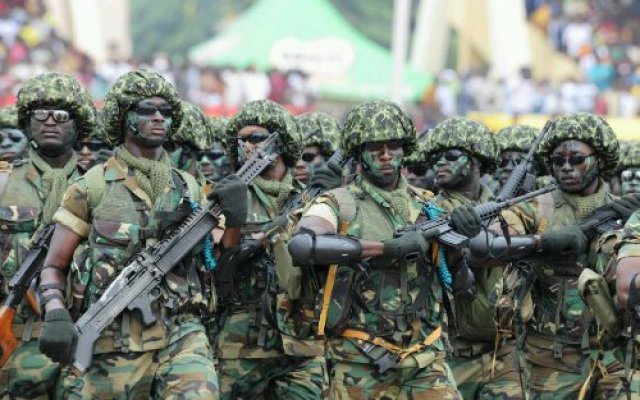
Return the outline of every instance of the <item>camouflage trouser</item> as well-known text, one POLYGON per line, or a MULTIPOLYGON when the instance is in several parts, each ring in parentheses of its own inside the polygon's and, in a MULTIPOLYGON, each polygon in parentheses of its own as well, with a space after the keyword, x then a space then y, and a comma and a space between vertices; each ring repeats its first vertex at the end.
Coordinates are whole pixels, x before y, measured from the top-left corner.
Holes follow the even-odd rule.
POLYGON ((473 357, 455 357, 447 361, 452 371, 459 390, 465 399, 524 399, 518 371, 513 364, 513 346, 501 346, 496 359, 492 376, 493 352, 483 354, 473 357))
MULTIPOLYGON (((527 376, 527 382, 532 400, 562 399, 571 400, 578 399, 579 393, 588 376, 588 372, 583 371, 580 346, 563 346, 562 353, 562 358, 554 358, 553 351, 548 348, 554 342, 543 339, 528 337, 526 342, 527 376)), ((626 392, 623 385, 624 369, 611 353, 607 353, 602 363, 604 367, 594 369, 593 375, 589 382, 587 399, 627 399, 626 392)), ((639 386, 636 378, 631 386, 631 399, 640 399, 638 392, 639 386)), ((591 356, 591 366, 596 358, 595 351, 591 356)))
POLYGON ((33 339, 28 342, 20 341, 9 359, 0 371, 0 399, 48 399, 54 390, 55 384, 59 374, 60 368, 58 364, 53 362, 47 357, 39 351, 37 339, 33 339))
POLYGON ((437 360, 425 368, 400 368, 390 369, 380 374, 375 365, 337 361, 332 362, 330 373, 330 398, 335 400, 348 399, 383 399, 414 400, 451 399, 462 400, 461 396, 457 389, 451 372, 444 360, 437 360))
POLYGON ((220 359, 219 364, 220 384, 221 382, 220 395, 221 400, 230 399, 289 399, 306 400, 326 398, 327 386, 327 376, 326 365, 324 357, 298 357, 283 355, 275 358, 243 359, 220 359))
POLYGON ((86 399, 218 399, 218 379, 213 364, 211 348, 205 333, 199 330, 188 334, 172 343, 165 349, 143 352, 95 354, 90 368, 84 376, 76 377, 69 373, 65 375, 62 383, 58 385, 57 398, 86 399))

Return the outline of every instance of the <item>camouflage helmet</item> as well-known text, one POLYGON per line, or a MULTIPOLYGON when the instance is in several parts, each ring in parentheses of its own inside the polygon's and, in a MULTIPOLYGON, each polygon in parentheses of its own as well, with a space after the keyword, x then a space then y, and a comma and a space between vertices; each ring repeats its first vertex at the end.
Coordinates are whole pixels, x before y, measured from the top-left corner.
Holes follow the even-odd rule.
POLYGON ((103 111, 104 115, 103 128, 106 141, 113 146, 120 144, 123 140, 124 133, 123 125, 127 112, 141 101, 156 96, 163 98, 172 108, 172 126, 167 138, 171 138, 176 133, 180 126, 182 117, 181 103, 178 94, 171 83, 157 73, 143 69, 131 71, 119 77, 105 95, 103 111))
POLYGON ((176 133, 171 137, 171 141, 177 144, 190 144, 200 150, 205 150, 207 147, 210 134, 210 126, 208 121, 202 110, 195 105, 186 101, 182 101, 182 111, 183 115, 181 124, 176 133))
POLYGON ((0 108, 0 128, 18 128, 17 108, 14 106, 10 106, 8 107, 4 107, 0 108))
POLYGON ((494 136, 495 141, 498 147, 499 153, 506 151, 528 152, 538 135, 539 130, 531 126, 525 125, 516 125, 504 128, 498 131, 494 136))
POLYGON ((479 159, 481 163, 480 173, 492 173, 495 169, 499 155, 497 146, 492 133, 487 127, 480 123, 463 117, 452 117, 438 124, 427 137, 425 148, 425 159, 435 153, 448 149, 456 148, 464 151, 479 159))
POLYGON ((391 101, 375 100, 363 103, 357 106, 348 113, 344 123, 342 139, 342 149, 350 156, 356 156, 364 143, 369 142, 393 140, 404 140, 404 156, 408 158, 415 149, 416 143, 416 130, 408 113, 391 101))
POLYGON ((208 148, 212 146, 214 142, 219 142, 227 149, 231 140, 226 134, 226 129, 229 122, 228 118, 221 116, 209 116, 207 118, 209 125, 209 138, 207 144, 208 148))
POLYGON ((238 113, 231 118, 226 129, 226 136, 230 140, 228 149, 231 161, 234 166, 237 164, 237 149, 238 145, 235 139, 238 132, 246 126, 253 125, 260 126, 272 133, 277 131, 286 148, 283 157, 284 163, 289 167, 293 167, 300 156, 302 149, 302 141, 299 129, 294 117, 282 106, 270 100, 258 100, 247 103, 243 106, 238 113))
POLYGON ((339 125, 337 120, 328 114, 320 112, 312 112, 299 115, 296 119, 300 128, 303 140, 303 147, 318 146, 322 155, 327 157, 331 156, 335 151, 339 142, 341 133, 339 125))
POLYGON ((575 140, 584 142, 592 146, 599 157, 603 160, 604 164, 601 171, 604 174, 616 170, 619 158, 619 146, 618 141, 614 132, 607 122, 600 116, 593 114, 583 112, 565 115, 553 121, 548 122, 545 127, 548 131, 540 146, 539 152, 549 170, 552 170, 549 159, 552 152, 562 141, 575 140))
POLYGON ((620 163, 619 168, 620 170, 633 167, 640 168, 640 142, 627 142, 625 148, 624 152, 621 152, 620 163))
POLYGON ((52 72, 39 75, 25 82, 17 96, 18 127, 27 134, 30 116, 30 112, 35 109, 45 107, 56 107, 68 111, 76 121, 79 139, 89 134, 96 127, 96 109, 90 94, 78 81, 69 74, 52 72))

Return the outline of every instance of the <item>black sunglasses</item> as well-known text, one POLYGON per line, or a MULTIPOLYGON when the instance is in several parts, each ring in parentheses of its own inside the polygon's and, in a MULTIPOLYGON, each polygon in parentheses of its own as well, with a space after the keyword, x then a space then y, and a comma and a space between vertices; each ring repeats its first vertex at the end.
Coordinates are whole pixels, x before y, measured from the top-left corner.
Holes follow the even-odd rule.
POLYGON ((54 121, 59 123, 63 123, 68 121, 72 118, 69 112, 64 110, 56 110, 36 109, 31 112, 34 119, 43 122, 47 120, 49 116, 53 116, 54 121))
POLYGON ((78 142, 75 142, 73 146, 74 151, 80 151, 86 146, 90 151, 95 152, 103 148, 105 144, 103 142, 99 141, 82 141, 78 142))
POLYGON ((303 154, 302 152, 301 159, 305 162, 311 162, 315 160, 315 158, 321 153, 305 152, 303 154))
POLYGON ((364 150, 371 152, 378 152, 382 151, 382 150, 385 145, 389 151, 396 151, 403 147, 404 141, 402 140, 388 140, 390 141, 368 142, 364 144, 364 150))
POLYGON ((172 108, 169 104, 165 104, 157 106, 152 104, 143 104, 145 103, 136 105, 135 110, 136 113, 141 116, 154 116, 156 112, 159 112, 163 117, 168 118, 172 116, 172 108))
POLYGON ((524 157, 520 156, 512 156, 508 157, 501 157, 499 164, 499 168, 503 168, 507 167, 510 163, 513 163, 513 165, 517 165, 521 163, 524 159, 524 157))
POLYGON ((217 150, 214 150, 210 151, 201 151, 198 153, 200 161, 202 158, 207 157, 209 160, 214 161, 224 156, 225 156, 225 152, 217 150))
POLYGON ((236 138, 240 142, 248 142, 255 145, 263 142, 267 140, 270 136, 271 135, 267 132, 257 132, 248 136, 240 137, 236 138))
POLYGON ((640 170, 633 171, 629 170, 623 170, 621 174, 621 180, 625 181, 629 181, 635 179, 640 180, 640 170))
POLYGON ((583 164, 587 158, 596 156, 593 154, 588 155, 572 155, 568 158, 563 156, 555 155, 551 156, 550 159, 554 166, 561 167, 567 162, 572 166, 575 166, 583 164))
POLYGON ((450 149, 452 150, 443 151, 435 153, 431 156, 431 163, 435 165, 438 162, 444 157, 445 161, 454 162, 460 158, 467 155, 466 153, 460 150, 456 149, 450 149))

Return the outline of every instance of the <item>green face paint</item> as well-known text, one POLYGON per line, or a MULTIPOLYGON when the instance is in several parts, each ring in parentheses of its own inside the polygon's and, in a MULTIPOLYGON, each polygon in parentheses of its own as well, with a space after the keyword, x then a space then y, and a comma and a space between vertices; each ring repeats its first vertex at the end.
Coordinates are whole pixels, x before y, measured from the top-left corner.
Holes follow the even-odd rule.
POLYGON ((627 168, 620 173, 621 189, 621 194, 640 193, 640 168, 627 168))
POLYGON ((387 187, 396 182, 399 176, 403 158, 403 152, 402 150, 397 154, 389 152, 390 161, 383 164, 380 160, 380 152, 373 152, 365 150, 362 150, 360 156, 363 167, 363 173, 369 181, 380 187, 387 187))
POLYGON ((558 183, 560 189, 568 193, 580 193, 590 186, 599 176, 599 162, 598 157, 594 156, 594 149, 584 142, 573 140, 563 142, 556 147, 551 156, 564 158, 564 163, 560 165, 553 164, 553 175, 558 183), (572 156, 588 156, 579 164, 571 164, 570 160, 572 156))
POLYGON ((435 178, 437 186, 448 189, 454 189, 459 187, 468 182, 468 181, 472 176, 471 172, 470 157, 466 155, 462 155, 454 161, 450 161, 442 157, 437 162, 434 169, 436 176, 435 178))

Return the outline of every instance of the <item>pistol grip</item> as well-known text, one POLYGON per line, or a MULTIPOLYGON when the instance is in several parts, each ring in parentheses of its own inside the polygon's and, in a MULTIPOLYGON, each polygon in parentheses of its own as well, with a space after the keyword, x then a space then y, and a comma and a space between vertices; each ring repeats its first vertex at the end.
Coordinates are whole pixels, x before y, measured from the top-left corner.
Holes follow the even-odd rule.
POLYGON ((151 301, 145 297, 143 293, 132 301, 127 308, 131 311, 135 310, 139 310, 141 314, 143 324, 147 327, 151 326, 155 323, 157 319, 153 313, 151 307, 151 301))

